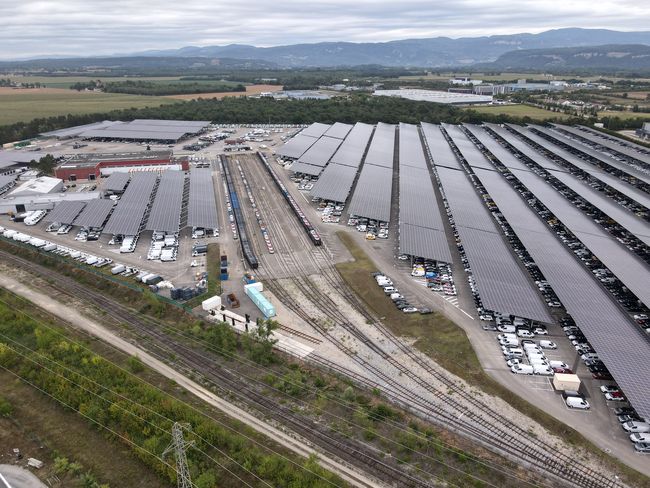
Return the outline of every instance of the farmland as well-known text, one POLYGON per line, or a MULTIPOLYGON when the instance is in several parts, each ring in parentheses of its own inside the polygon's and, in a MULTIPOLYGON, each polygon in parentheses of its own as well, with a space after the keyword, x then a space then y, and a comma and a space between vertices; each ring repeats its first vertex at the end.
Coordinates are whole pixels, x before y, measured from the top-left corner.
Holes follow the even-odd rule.
POLYGON ((122 94, 87 92, 78 92, 67 89, 48 88, 34 89, 21 89, 1 88, 0 93, 0 105, 2 109, 0 113, 0 125, 18 122, 27 122, 35 118, 72 114, 87 114, 101 112, 105 112, 116 109, 154 107, 164 104, 174 103, 175 100, 163 97, 157 97, 122 94))
POLYGON ((500 114, 517 117, 529 117, 532 119, 542 120, 552 118, 566 119, 567 115, 561 113, 553 112, 543 109, 527 105, 518 104, 516 105, 503 105, 481 106, 477 106, 470 109, 482 114, 498 115, 500 114))

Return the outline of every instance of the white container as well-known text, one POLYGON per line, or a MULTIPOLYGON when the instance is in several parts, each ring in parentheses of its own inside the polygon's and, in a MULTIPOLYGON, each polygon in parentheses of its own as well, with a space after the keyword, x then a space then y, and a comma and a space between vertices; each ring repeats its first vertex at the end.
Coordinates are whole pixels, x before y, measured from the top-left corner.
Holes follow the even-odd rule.
POLYGON ((126 266, 120 264, 115 266, 111 269, 111 273, 114 275, 120 274, 126 270, 126 266))
POLYGON ((245 289, 252 288, 257 289, 257 291, 261 292, 265 291, 263 289, 263 284, 260 282, 253 282, 255 283, 248 284, 244 286, 245 289))
POLYGON ((221 297, 217 295, 203 301, 202 304, 202 309, 206 311, 217 309, 221 307, 221 297))
POLYGON ((573 374, 568 374, 558 373, 554 375, 553 381, 553 385, 556 390, 563 391, 578 391, 580 387, 581 381, 577 375, 573 374))

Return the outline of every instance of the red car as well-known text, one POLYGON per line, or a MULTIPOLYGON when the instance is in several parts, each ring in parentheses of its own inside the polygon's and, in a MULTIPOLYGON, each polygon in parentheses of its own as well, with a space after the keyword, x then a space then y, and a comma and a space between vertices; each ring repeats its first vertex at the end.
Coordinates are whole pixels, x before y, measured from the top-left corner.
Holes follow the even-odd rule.
POLYGON ((572 370, 570 368, 556 367, 552 367, 554 373, 567 374, 573 374, 572 370))

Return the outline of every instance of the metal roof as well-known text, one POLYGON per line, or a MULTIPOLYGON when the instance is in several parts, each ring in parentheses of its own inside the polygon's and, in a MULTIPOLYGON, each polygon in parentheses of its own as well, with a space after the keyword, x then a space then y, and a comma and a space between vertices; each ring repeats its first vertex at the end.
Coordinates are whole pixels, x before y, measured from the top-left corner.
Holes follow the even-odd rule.
POLYGON ((412 124, 400 123, 399 126, 399 165, 401 169, 404 166, 409 166, 426 169, 427 165, 420 137, 417 126, 412 124))
MULTIPOLYGON (((470 264, 483 305, 488 309, 546 322, 552 321, 548 308, 536 287, 509 245, 469 178, 464 172, 438 166, 437 171, 462 244, 470 264)), ((473 161, 484 157, 472 143, 471 149, 464 144, 461 153, 471 166, 473 161)), ((454 142, 467 137, 461 132, 457 134, 450 134, 454 142)))
POLYGON ((148 230, 172 233, 177 233, 180 228, 180 222, 183 199, 183 195, 185 184, 185 174, 181 171, 166 171, 161 177, 151 209, 146 228, 148 230))
POLYGON ((118 192, 122 192, 128 184, 130 177, 129 173, 123 172, 114 172, 106 179, 102 186, 103 190, 107 191, 118 192))
POLYGON ((336 152, 342 141, 340 139, 324 136, 316 141, 299 159, 299 162, 322 167, 326 166, 331 157, 336 152))
POLYGON ((445 233, 443 231, 415 226, 410 224, 400 223, 399 230, 399 245, 400 253, 444 262, 451 263, 452 259, 445 233))
POLYGON ((218 229, 218 220, 217 207, 211 170, 204 168, 191 169, 190 176, 189 196, 187 226, 208 228, 209 229, 218 229))
POLYGON ((395 131, 395 126, 382 123, 378 123, 366 155, 364 165, 374 165, 389 168, 393 168, 394 161, 395 131))
POLYGON ((187 134, 196 134, 209 125, 210 121, 192 121, 170 120, 142 119, 136 119, 129 122, 119 122, 103 128, 97 128, 82 132, 79 136, 85 138, 100 138, 142 140, 177 140, 187 134))
POLYGON ((393 170, 390 168, 368 164, 364 164, 359 177, 349 208, 350 215, 354 215, 382 221, 389 222, 391 213, 392 191, 393 170))
POLYGON ((586 144, 576 139, 563 134, 557 130, 553 130, 545 127, 534 125, 530 125, 530 127, 559 141, 570 146, 581 153, 591 156, 609 167, 616 169, 628 175, 646 183, 650 184, 650 174, 642 171, 624 162, 615 159, 609 155, 586 144))
POLYGON ((305 136, 309 136, 315 138, 319 138, 330 128, 330 124, 316 123, 312 123, 310 126, 304 129, 300 133, 300 135, 305 136))
POLYGON ((331 159, 331 163, 335 163, 350 166, 357 168, 360 166, 374 128, 371 124, 357 123, 348 134, 331 159))
POLYGON ((302 162, 296 162, 290 166, 289 170, 296 173, 300 173, 312 176, 317 176, 323 171, 323 167, 304 163, 302 162))
POLYGON ((353 127, 352 125, 338 122, 334 123, 323 135, 330 137, 341 139, 344 139, 353 127))
POLYGON ((650 155, 639 151, 629 146, 623 144, 619 142, 612 137, 607 138, 587 130, 583 127, 575 127, 558 124, 551 124, 556 128, 574 135, 591 143, 599 145, 605 149, 610 150, 621 155, 632 158, 650 165, 650 155))
POLYGON ((90 200, 82 211, 76 218, 73 223, 77 226, 85 227, 100 228, 105 223, 107 218, 114 206, 114 201, 107 199, 90 200))
POLYGON ((56 222, 68 225, 72 224, 77 216, 78 216, 85 206, 87 202, 77 201, 62 201, 56 205, 52 211, 44 218, 44 222, 56 222))
POLYGON ((114 125, 123 123, 120 121, 113 121, 105 120, 105 121, 75 126, 67 128, 46 132, 40 134, 41 136, 48 137, 65 138, 78 136, 84 132, 91 130, 107 128, 114 125))
MULTIPOLYGON (((622 146, 632 149, 638 153, 642 153, 644 155, 650 155, 650 148, 632 142, 597 130, 586 126, 580 125, 579 127, 586 132, 615 143, 622 146)), ((645 122, 643 125, 650 126, 650 122, 645 122)))
POLYGON ((3 188, 8 185, 15 182, 18 176, 17 174, 11 174, 7 175, 0 175, 0 188, 3 188))
POLYGON ((288 141, 275 152, 280 156, 294 159, 298 158, 317 141, 317 138, 306 136, 307 135, 298 134, 288 141))
POLYGON ((509 124, 507 125, 535 143, 558 156, 571 165, 582 170, 641 205, 650 208, 650 196, 641 190, 581 159, 568 151, 533 132, 530 129, 515 125, 509 124))
POLYGON ((461 169, 460 163, 456 157, 451 147, 447 142, 443 134, 439 125, 435 125, 423 122, 421 125, 425 143, 428 147, 430 155, 436 166, 440 166, 457 169, 461 169))
POLYGON ((534 161, 548 171, 556 178, 587 201, 596 207, 646 244, 650 246, 650 227, 648 223, 623 206, 617 203, 579 178, 569 173, 561 166, 533 148, 504 128, 493 124, 484 124, 487 126, 519 151, 534 161))
POLYGON ((327 166, 321 175, 311 191, 311 196, 336 202, 345 202, 349 194, 358 170, 356 167, 341 165, 332 163, 327 166))
POLYGON ((108 222, 102 231, 106 233, 118 234, 130 236, 134 236, 138 234, 146 211, 150 203, 152 194, 157 181, 157 176, 155 173, 143 172, 137 172, 132 175, 131 181, 125 192, 115 208, 108 222))
POLYGON ((641 416, 650 419, 650 364, 647 360, 650 355, 650 344, 640 329, 619 307, 612 297, 574 255, 557 238, 547 226, 500 174, 493 171, 478 169, 474 172, 490 194, 510 225, 537 265, 565 307, 609 369, 617 383, 621 386, 632 405, 641 416))

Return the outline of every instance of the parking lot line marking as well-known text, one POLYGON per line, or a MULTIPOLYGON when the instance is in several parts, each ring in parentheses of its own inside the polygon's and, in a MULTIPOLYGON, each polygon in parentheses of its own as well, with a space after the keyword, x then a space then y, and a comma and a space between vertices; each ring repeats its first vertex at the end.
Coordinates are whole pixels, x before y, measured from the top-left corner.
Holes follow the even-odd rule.
POLYGON ((474 320, 474 317, 462 309, 459 308, 459 310, 471 319, 474 320))

